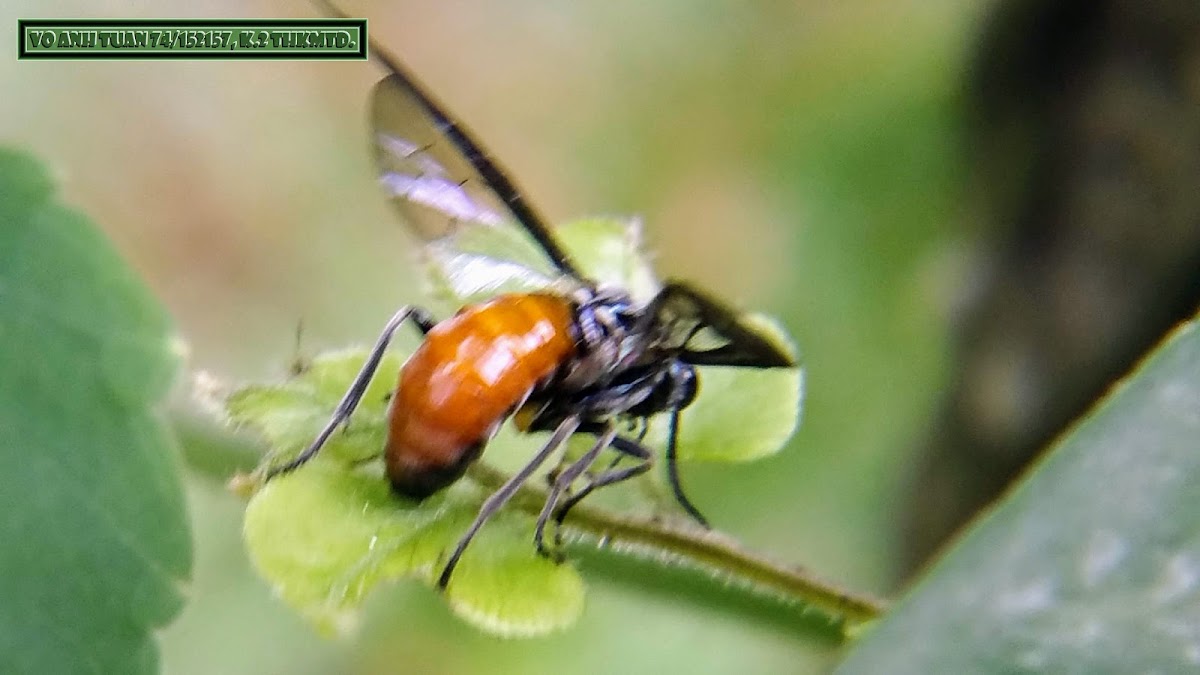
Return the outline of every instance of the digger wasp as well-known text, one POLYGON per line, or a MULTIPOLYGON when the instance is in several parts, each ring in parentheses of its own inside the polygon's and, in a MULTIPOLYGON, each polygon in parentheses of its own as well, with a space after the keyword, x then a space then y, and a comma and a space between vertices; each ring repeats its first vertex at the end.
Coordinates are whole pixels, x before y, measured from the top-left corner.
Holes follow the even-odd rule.
POLYGON ((372 89, 370 109, 373 145, 380 183, 411 229, 435 255, 455 255, 456 239, 476 228, 517 227, 545 260, 542 271, 514 262, 462 265, 463 283, 479 290, 497 289, 494 296, 439 322, 419 306, 404 306, 391 317, 330 419, 309 446, 289 462, 270 469, 268 478, 295 470, 316 455, 336 429, 346 424, 363 396, 398 328, 410 322, 425 338, 403 366, 388 411, 388 432, 384 455, 387 476, 396 493, 420 500, 457 481, 508 417, 524 432, 550 432, 549 439, 518 472, 483 502, 476 518, 451 552, 437 581, 443 590, 474 535, 570 437, 581 434, 594 439, 587 451, 555 472, 533 536, 539 552, 549 555, 544 532, 551 519, 560 525, 572 507, 596 489, 632 478, 652 468, 655 454, 636 436, 621 431, 660 413, 669 416, 665 455, 668 480, 677 503, 702 526, 708 523, 684 493, 677 473, 677 439, 681 411, 695 399, 699 386, 697 366, 724 366, 769 369, 795 367, 788 352, 754 329, 726 304, 684 282, 667 282, 647 301, 638 301, 628 289, 600 284, 586 277, 521 190, 468 129, 451 116, 397 59, 372 42, 371 55, 390 73, 372 89), (615 451, 616 460, 596 472, 591 470, 605 450, 615 451), (571 488, 581 478, 588 480, 579 490, 571 488))

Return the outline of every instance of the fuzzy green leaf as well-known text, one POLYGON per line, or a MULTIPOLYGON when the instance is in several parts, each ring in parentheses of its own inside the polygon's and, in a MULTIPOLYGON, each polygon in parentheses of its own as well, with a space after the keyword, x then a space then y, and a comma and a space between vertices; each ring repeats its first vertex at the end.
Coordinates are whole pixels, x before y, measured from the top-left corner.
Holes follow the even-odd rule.
MULTIPOLYGON (((338 631, 354 624, 354 612, 370 589, 383 582, 411 576, 431 584, 440 572, 446 551, 452 548, 480 507, 479 493, 468 486, 457 486, 418 505, 394 495, 377 470, 350 471, 319 459, 305 469, 269 482, 252 500, 246 512, 245 535, 254 564, 274 584, 281 597, 326 631, 338 631)), ((528 519, 502 512, 478 535, 453 576, 446 595, 453 611, 492 633, 511 636, 537 635, 570 625, 581 611, 583 592, 581 580, 570 565, 557 565, 537 555, 528 539, 528 519)))
MULTIPOLYGON (((535 636, 573 624, 582 611, 584 592, 582 581, 573 565, 555 563, 537 554, 529 539, 529 519, 511 510, 498 515, 478 536, 478 540, 463 558, 462 566, 451 580, 447 593, 451 607, 458 614, 491 632, 510 637, 535 636)), ((467 525, 463 520, 453 530, 454 540, 467 525)))
POLYGON ((1067 435, 1012 491, 945 556, 886 619, 873 628, 839 673, 1072 673, 1195 672, 1200 666, 1200 332, 1193 321, 1178 331, 1067 435))
POLYGON ((157 672, 158 655, 152 632, 172 619, 183 604, 180 586, 190 574, 191 548, 175 449, 157 410, 177 367, 165 313, 88 219, 60 204, 45 171, 29 157, 6 149, 0 155, 0 543, 0 673, 157 672))
MULTIPOLYGON (((359 350, 325 353, 310 364, 305 372, 283 384, 265 385, 252 384, 239 389, 226 399, 226 410, 231 422, 238 426, 247 425, 263 436, 272 452, 266 464, 280 463, 297 455, 312 442, 324 425, 366 359, 366 352, 359 350)), ((381 360, 377 376, 371 381, 350 423, 329 439, 321 453, 352 462, 377 457, 382 451, 385 438, 386 403, 392 383, 383 373, 398 373, 404 358, 396 352, 390 352, 381 360)))
MULTIPOLYGON (((273 584, 283 599, 327 632, 352 626, 354 613, 369 590, 379 583, 413 576, 432 586, 450 551, 478 511, 485 494, 466 480, 418 504, 392 493, 379 462, 361 462, 379 455, 383 446, 388 377, 374 380, 346 432, 336 432, 323 452, 303 468, 269 482, 253 496, 247 508, 243 535, 258 571, 273 584)), ((582 609, 583 585, 571 564, 557 565, 539 556, 531 543, 532 518, 514 511, 505 511, 488 522, 459 563, 446 594, 452 610, 486 631, 505 636, 532 636, 563 628, 574 621, 582 609)), ((317 357, 305 373, 280 386, 251 386, 230 396, 229 413, 233 422, 259 430, 275 448, 270 463, 281 463, 307 445, 331 412, 365 358, 361 351, 346 351, 317 357), (298 425, 307 431, 296 432, 288 425, 298 425)), ((393 373, 399 368, 401 356, 388 355, 380 371, 393 373)))

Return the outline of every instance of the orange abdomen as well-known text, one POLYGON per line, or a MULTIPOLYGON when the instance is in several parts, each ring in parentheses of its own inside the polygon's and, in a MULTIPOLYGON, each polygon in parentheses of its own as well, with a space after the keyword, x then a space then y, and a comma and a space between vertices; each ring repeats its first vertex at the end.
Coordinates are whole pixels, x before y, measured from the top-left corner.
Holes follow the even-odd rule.
POLYGON ((575 351, 572 337, 573 311, 565 298, 546 294, 505 294, 482 304, 463 309, 453 317, 436 325, 401 370, 398 388, 392 400, 385 457, 389 479, 399 492, 420 499, 457 480, 498 426, 529 393, 575 351))

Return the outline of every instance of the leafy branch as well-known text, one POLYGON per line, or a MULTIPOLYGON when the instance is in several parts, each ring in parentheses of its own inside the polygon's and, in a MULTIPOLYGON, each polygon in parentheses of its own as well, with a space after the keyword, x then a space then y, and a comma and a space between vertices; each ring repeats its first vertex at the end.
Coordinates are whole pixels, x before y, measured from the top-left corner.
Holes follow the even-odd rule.
MULTIPOLYGON (((839 587, 801 568, 781 565, 746 549, 734 539, 720 532, 674 527, 658 519, 626 517, 582 504, 570 512, 563 525, 576 537, 623 554, 638 555, 666 564, 677 564, 705 571, 715 584, 730 585, 770 596, 783 603, 817 610, 852 625, 876 619, 885 609, 880 600, 839 587)), ((512 502, 531 516, 537 516, 544 501, 544 492, 525 486, 512 502)), ((471 478, 487 487, 499 487, 507 476, 484 464, 477 464, 468 472, 471 478)))
MULTIPOLYGON (((482 464, 474 465, 467 481, 418 504, 393 495, 375 459, 384 441, 388 381, 373 381, 350 427, 334 436, 321 455, 305 468, 262 485, 248 504, 245 530, 248 549, 260 572, 275 585, 283 597, 318 624, 334 630, 354 611, 371 586, 384 580, 408 576, 431 582, 445 554, 473 517, 483 497, 504 482, 506 473, 482 464)), ((573 510, 563 527, 574 553, 595 550, 597 543, 614 555, 652 562, 638 574, 640 583, 653 583, 659 568, 665 584, 678 567, 700 572, 689 586, 694 601, 714 607, 737 607, 757 619, 778 621, 782 616, 825 641, 839 641, 842 629, 872 619, 881 611, 878 601, 842 590, 799 569, 782 566, 749 552, 724 534, 671 526, 659 520, 622 516, 585 504, 573 510)), ((484 529, 463 560, 446 594, 452 608, 466 619, 490 631, 506 635, 534 635, 569 625, 582 609, 583 584, 572 564, 557 565, 537 555, 530 541, 532 521, 545 502, 542 490, 526 485, 508 508, 484 529)), ((270 448, 266 463, 277 463, 303 447, 326 416, 362 359, 361 352, 349 351, 318 356, 303 374, 279 385, 251 386, 237 391, 225 401, 231 420, 259 431, 270 448)), ((194 416, 180 415, 177 426, 191 444, 205 447, 197 467, 214 475, 227 475, 231 465, 247 466, 244 439, 207 430, 194 416)), ((505 431, 489 444, 488 457, 509 465, 521 461, 534 439, 505 431)), ((395 373, 403 357, 390 353, 381 370, 395 373)))
MULTIPOLYGON (((406 576, 429 581, 478 510, 483 497, 501 484, 505 474, 477 465, 472 478, 418 504, 393 495, 375 462, 384 443, 391 378, 377 378, 367 389, 351 424, 328 441, 319 457, 303 469, 258 486, 247 508, 245 537, 252 560, 287 600, 319 624, 335 628, 375 582, 406 576)), ((582 609, 583 583, 573 565, 557 565, 536 554, 530 543, 531 517, 541 510, 546 496, 528 486, 518 500, 519 508, 507 509, 485 527, 460 563, 445 593, 451 608, 468 621, 501 635, 533 635, 568 626, 582 609)), ((660 567, 686 567, 704 572, 711 588, 737 587, 745 593, 826 617, 825 632, 866 621, 880 613, 878 602, 841 590, 802 571, 781 566, 750 553, 720 534, 672 528, 656 520, 632 519, 582 507, 564 526, 573 539, 589 540, 654 561, 660 567)), ((700 397, 684 411, 677 451, 681 460, 747 461, 777 452, 797 426, 802 393, 802 372, 797 368, 750 369, 704 368, 700 397)), ((258 430, 271 448, 262 466, 275 466, 295 456, 318 433, 364 359, 363 351, 322 354, 287 383, 243 387, 221 402, 232 422, 258 430)), ((555 232, 589 277, 645 297, 655 288, 634 224, 606 219, 591 219, 563 225, 555 232)), ((452 244, 455 255, 430 258, 425 267, 431 286, 452 307, 478 300, 472 281, 480 270, 494 265, 499 273, 530 244, 520 228, 499 226, 462 231, 452 244)), ((506 428, 488 442, 487 461, 507 472, 525 463, 534 440, 506 428)), ((377 372, 394 373, 401 369, 403 345, 395 345, 377 372)), ((665 429, 652 418, 644 436, 650 448, 665 445, 665 429)), ((769 320, 755 322, 779 345, 789 345, 786 335, 769 320)))

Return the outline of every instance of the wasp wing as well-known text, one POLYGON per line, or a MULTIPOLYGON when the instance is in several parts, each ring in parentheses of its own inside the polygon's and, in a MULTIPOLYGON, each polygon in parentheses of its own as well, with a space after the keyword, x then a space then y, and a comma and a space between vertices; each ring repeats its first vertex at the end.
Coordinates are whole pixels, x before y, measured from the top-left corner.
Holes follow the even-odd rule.
POLYGON ((541 218, 497 161, 492 159, 470 132, 447 113, 399 62, 374 43, 371 52, 391 73, 373 89, 370 108, 374 153, 382 185, 412 231, 430 244, 427 250, 435 263, 448 266, 450 289, 464 296, 506 289, 521 290, 543 287, 562 274, 579 278, 578 269, 541 218), (486 243, 490 238, 498 238, 502 241, 486 243), (490 244, 498 244, 502 250, 495 250, 490 244))
POLYGON ((459 226, 471 224, 493 227, 503 225, 510 217, 506 207, 470 163, 444 134, 438 123, 408 87, 405 79, 395 73, 377 83, 371 95, 371 118, 375 158, 381 184, 415 233, 424 240, 433 241, 448 236, 459 226))
POLYGON ((396 72, 380 81, 372 92, 370 113, 373 130, 373 146, 380 184, 410 230, 427 243, 424 252, 435 282, 457 302, 473 302, 503 292, 526 292, 548 287, 558 275, 553 261, 531 235, 517 222, 504 201, 446 131, 458 128, 409 85, 410 81, 396 72))
POLYGON ((450 237, 430 242, 422 252, 428 273, 435 290, 457 305, 473 304, 503 293, 525 293, 543 291, 554 287, 558 275, 547 267, 537 248, 514 226, 493 228, 463 228, 450 237))
POLYGON ((653 345, 655 349, 675 354, 686 362, 698 365, 733 366, 756 368, 784 368, 796 366, 794 358, 781 346, 753 327, 751 318, 740 315, 728 306, 696 288, 680 282, 668 282, 650 303, 646 320, 653 323, 653 345))

